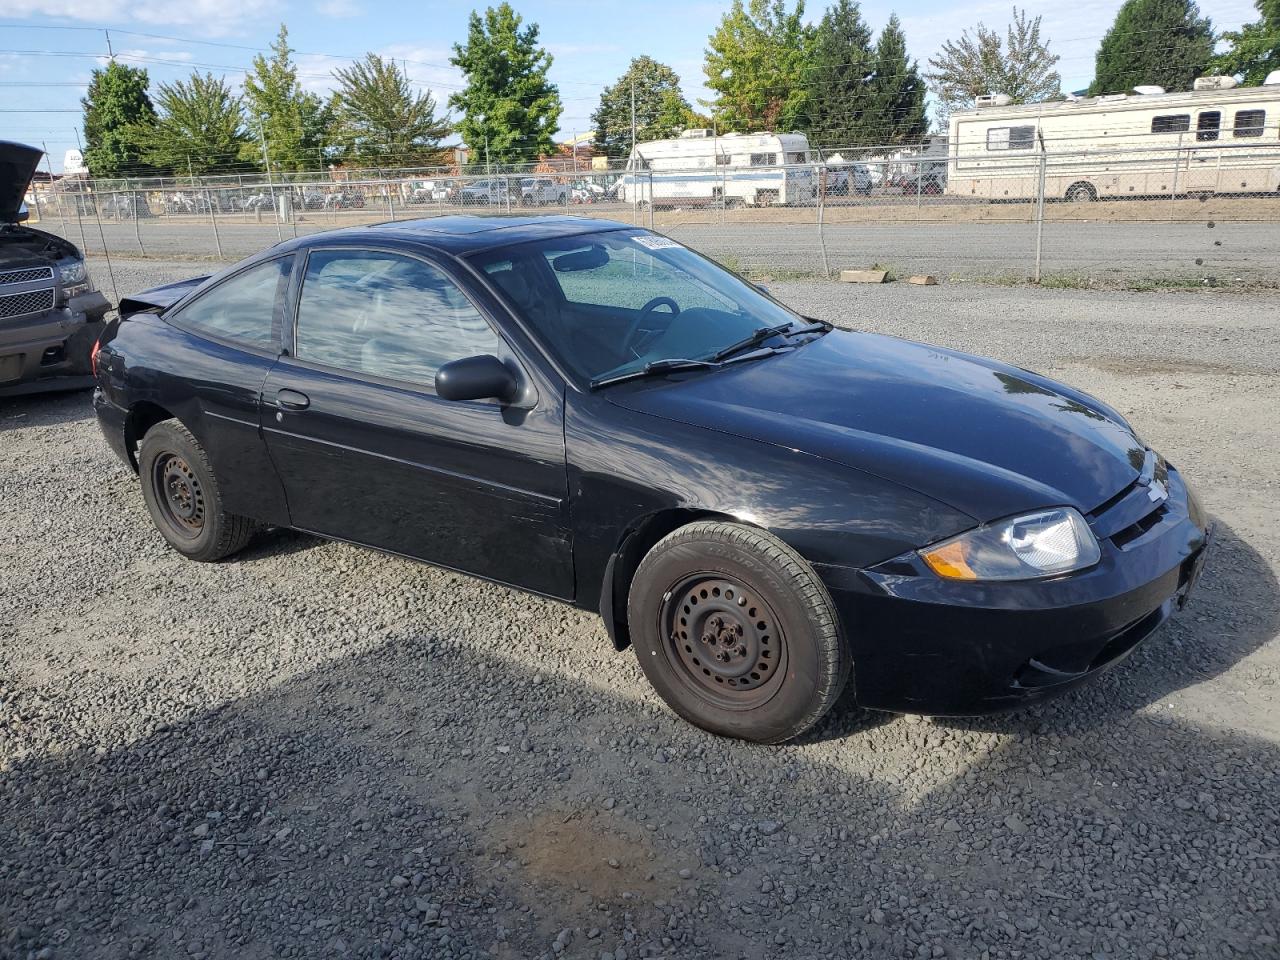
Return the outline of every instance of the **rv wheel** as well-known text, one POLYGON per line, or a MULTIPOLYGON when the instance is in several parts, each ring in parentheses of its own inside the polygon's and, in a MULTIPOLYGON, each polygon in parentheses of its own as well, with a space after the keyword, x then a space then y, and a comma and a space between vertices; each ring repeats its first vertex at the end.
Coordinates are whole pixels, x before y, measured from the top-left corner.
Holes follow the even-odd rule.
POLYGON ((1078 182, 1069 187, 1064 198, 1070 202, 1091 202, 1097 200, 1097 194, 1095 188, 1090 184, 1086 182, 1078 182))

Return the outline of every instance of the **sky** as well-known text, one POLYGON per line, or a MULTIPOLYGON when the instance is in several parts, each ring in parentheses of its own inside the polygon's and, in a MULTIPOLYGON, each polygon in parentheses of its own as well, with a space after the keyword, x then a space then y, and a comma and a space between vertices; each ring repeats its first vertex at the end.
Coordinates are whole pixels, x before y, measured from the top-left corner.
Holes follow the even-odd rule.
MULTIPOLYGON (((442 107, 463 80, 448 62, 453 43, 464 40, 471 4, 422 2, 411 5, 391 0, 164 0, 0 0, 0 138, 46 145, 56 172, 66 150, 76 147, 81 119, 79 105, 93 68, 107 62, 108 45, 123 62, 147 68, 152 83, 183 79, 196 69, 224 75, 237 86, 256 51, 266 50, 282 21, 288 24, 302 85, 323 95, 333 88, 332 71, 371 51, 403 61, 414 84, 431 91, 442 107)), ((701 70, 706 42, 730 4, 697 0, 514 0, 513 5, 524 18, 541 26, 541 41, 555 59, 549 76, 559 87, 565 108, 560 123, 560 139, 587 131, 602 87, 616 80, 634 56, 648 55, 675 68, 691 103, 710 98, 701 70)), ((956 4, 947 0, 917 0, 908 6, 870 0, 862 5, 864 18, 877 33, 896 8, 907 38, 909 52, 923 67, 944 41, 981 22, 1002 31, 1010 16, 1010 3, 1000 0, 956 4)), ((1043 34, 1058 55, 1064 91, 1083 89, 1091 80, 1096 49, 1122 0, 1028 0, 1027 11, 1043 17, 1043 34)), ((1218 0, 1202 8, 1219 32, 1257 18, 1252 0, 1218 0)), ((810 1, 805 18, 816 23, 825 4, 810 1)))

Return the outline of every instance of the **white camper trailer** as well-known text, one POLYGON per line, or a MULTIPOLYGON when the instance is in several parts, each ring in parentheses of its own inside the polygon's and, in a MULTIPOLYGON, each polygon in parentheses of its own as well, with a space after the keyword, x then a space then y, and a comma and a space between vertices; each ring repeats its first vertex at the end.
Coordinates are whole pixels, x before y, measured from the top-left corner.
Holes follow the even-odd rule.
POLYGON ((949 121, 947 194, 996 200, 1036 198, 1043 148, 1046 198, 1079 201, 1127 197, 1159 197, 1236 193, 1270 193, 1280 190, 1280 71, 1261 86, 1241 88, 1229 77, 1200 78, 1191 92, 1167 93, 1158 87, 1138 87, 1134 93, 1025 105, 1010 105, 1007 97, 983 97, 973 110, 953 113, 949 121))
POLYGON ((810 203, 815 199, 816 177, 813 167, 809 166, 809 144, 806 136, 799 133, 716 134, 708 129, 685 130, 678 138, 636 143, 624 175, 616 188, 619 199, 663 206, 766 206, 810 203))

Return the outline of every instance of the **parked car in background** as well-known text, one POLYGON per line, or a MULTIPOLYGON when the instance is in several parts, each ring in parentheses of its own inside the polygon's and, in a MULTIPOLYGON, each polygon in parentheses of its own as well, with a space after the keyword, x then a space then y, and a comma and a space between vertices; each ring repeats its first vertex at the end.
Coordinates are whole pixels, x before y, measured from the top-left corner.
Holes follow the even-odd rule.
POLYGON ((43 151, 24 144, 0 141, 0 396, 60 389, 84 388, 91 385, 92 351, 110 304, 104 295, 94 289, 82 253, 74 244, 56 235, 25 225, 29 213, 22 199, 43 151))
POLYGON ((563 205, 567 202, 569 189, 567 184, 557 182, 550 178, 541 177, 537 178, 524 178, 520 181, 521 197, 521 202, 526 205, 542 206, 549 205, 563 205))
POLYGON ((843 197, 858 195, 865 196, 871 193, 873 185, 871 174, 867 166, 857 163, 852 164, 830 165, 825 168, 826 180, 826 192, 828 196, 843 197))
POLYGON ((1182 475, 1140 439, 1118 411, 1076 389, 1010 364, 804 318, 743 279, 667 237, 626 224, 578 217, 449 217, 359 227, 286 240, 223 272, 128 297, 101 338, 94 405, 108 446, 139 475, 141 496, 162 538, 190 560, 213 561, 236 553, 262 526, 291 527, 456 569, 598 611, 616 648, 634 647, 644 674, 675 712, 714 733, 773 743, 793 738, 817 723, 852 681, 850 705, 912 713, 971 714, 1023 706, 1072 689, 1122 660, 1175 612, 1192 592, 1205 559, 1210 525, 1182 475))
POLYGON ((459 191, 458 200, 462 205, 472 205, 505 204, 509 198, 509 190, 507 178, 492 178, 476 181, 464 182, 459 191))
POLYGON ((570 199, 572 203, 581 204, 593 204, 606 199, 607 189, 603 184, 593 179, 580 179, 570 184, 570 199))
POLYGON ((418 180, 411 182, 408 202, 415 204, 437 203, 450 202, 456 193, 456 187, 451 181, 443 180, 418 180))

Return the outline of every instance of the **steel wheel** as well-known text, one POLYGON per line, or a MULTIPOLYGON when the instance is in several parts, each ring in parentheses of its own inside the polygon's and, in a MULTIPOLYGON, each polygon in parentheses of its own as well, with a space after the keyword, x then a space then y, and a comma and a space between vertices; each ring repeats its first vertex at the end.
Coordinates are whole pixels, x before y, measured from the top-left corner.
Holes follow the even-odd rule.
POLYGON ((683 682, 701 697, 724 709, 752 709, 772 698, 786 673, 787 644, 780 622, 770 607, 756 593, 738 581, 711 574, 696 574, 677 583, 666 594, 660 612, 660 625, 669 660, 683 682))
POLYGON ((199 478, 185 459, 173 452, 157 457, 153 465, 154 489, 162 495, 157 499, 161 515, 174 533, 184 538, 193 540, 199 537, 205 527, 206 501, 204 491, 199 478))

